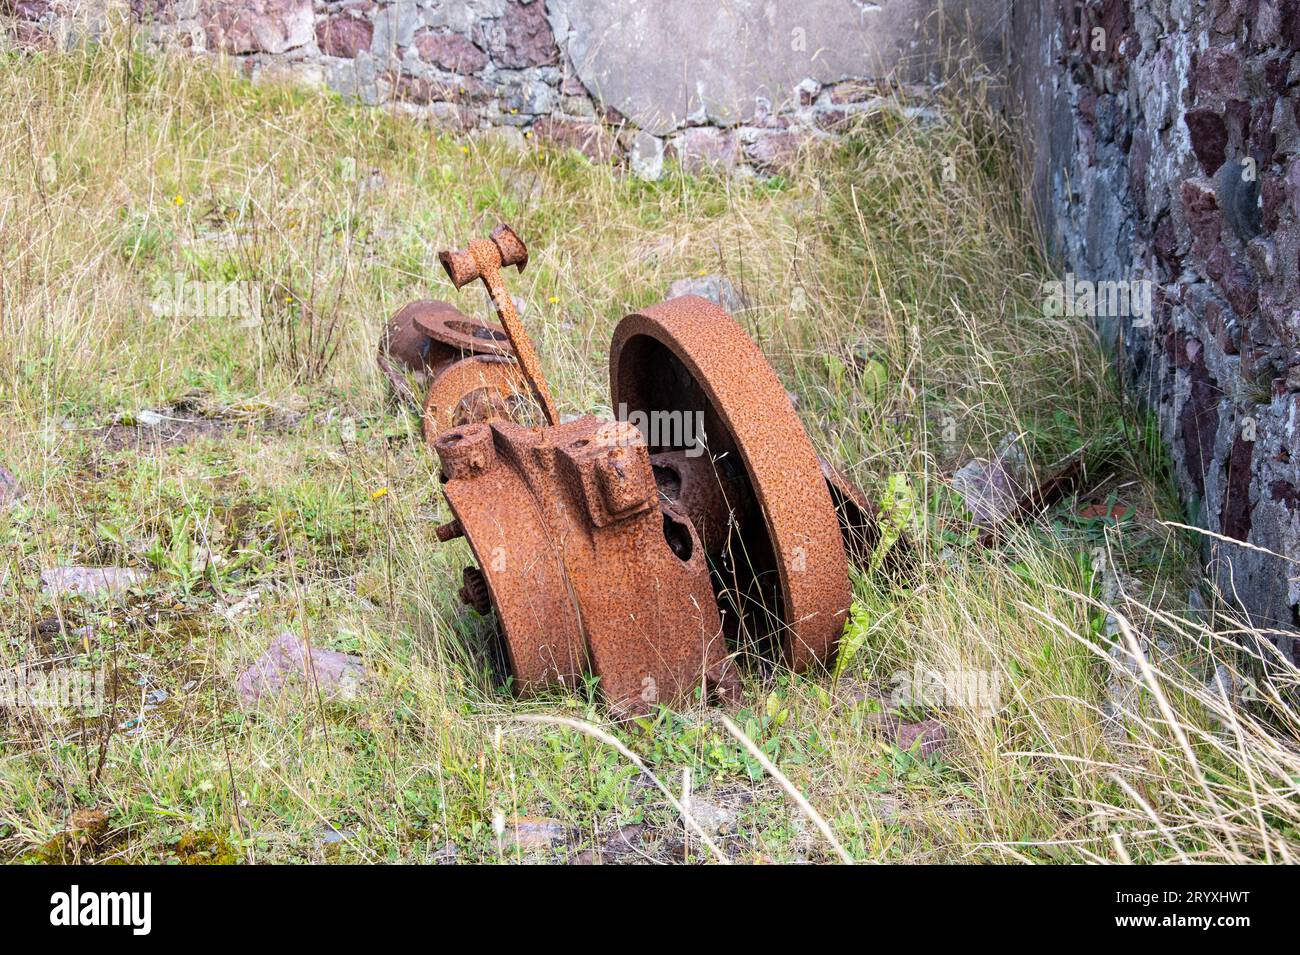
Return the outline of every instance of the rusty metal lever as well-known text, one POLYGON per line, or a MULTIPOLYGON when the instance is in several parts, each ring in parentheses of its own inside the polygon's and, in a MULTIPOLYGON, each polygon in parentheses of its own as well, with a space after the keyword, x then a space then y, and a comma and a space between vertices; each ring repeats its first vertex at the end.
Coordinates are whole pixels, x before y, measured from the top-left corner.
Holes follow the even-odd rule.
POLYGON ((490 240, 473 240, 465 251, 444 251, 439 253, 439 259, 456 289, 479 278, 484 282, 514 351, 525 380, 543 412, 549 425, 555 425, 560 421, 541 369, 539 357, 525 330, 501 275, 502 267, 516 266, 521 273, 529 260, 526 245, 507 224, 501 223, 492 231, 490 240))

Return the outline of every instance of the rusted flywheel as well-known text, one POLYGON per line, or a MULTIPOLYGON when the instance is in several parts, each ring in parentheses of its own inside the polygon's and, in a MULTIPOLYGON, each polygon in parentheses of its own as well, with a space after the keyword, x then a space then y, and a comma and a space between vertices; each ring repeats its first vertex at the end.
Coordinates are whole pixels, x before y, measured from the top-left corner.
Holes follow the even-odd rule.
POLYGON ((704 536, 715 559, 714 575, 720 599, 732 608, 750 634, 776 631, 784 662, 796 670, 832 658, 851 602, 846 557, 835 509, 817 457, 779 379, 754 342, 719 306, 694 295, 662 302, 624 318, 615 330, 610 354, 611 396, 619 414, 648 428, 651 455, 670 501, 674 479, 693 492, 675 499, 704 536))

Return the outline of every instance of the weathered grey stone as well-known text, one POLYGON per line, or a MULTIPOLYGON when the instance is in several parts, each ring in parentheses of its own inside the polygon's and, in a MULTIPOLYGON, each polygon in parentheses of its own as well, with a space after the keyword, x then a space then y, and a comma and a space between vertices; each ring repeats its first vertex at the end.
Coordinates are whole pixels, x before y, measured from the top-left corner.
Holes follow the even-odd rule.
POLYGON ((567 116, 591 120, 596 118, 595 108, 590 99, 584 95, 563 95, 561 102, 560 110, 567 116))
POLYGON ((568 827, 558 820, 542 817, 528 817, 524 816, 508 820, 501 835, 503 848, 507 851, 532 852, 539 852, 564 844, 568 839, 569 834, 568 827))
POLYGON ((309 62, 280 62, 272 61, 254 64, 250 78, 255 85, 272 85, 311 88, 319 88, 327 85, 327 72, 320 64, 309 62))
POLYGON ((149 575, 148 571, 132 568, 84 566, 63 566, 41 571, 41 585, 47 596, 62 597, 79 595, 88 596, 110 595, 122 592, 146 580, 149 575))
POLYGON ((425 0, 419 8, 419 13, 425 25, 432 27, 446 27, 455 32, 468 35, 482 20, 500 18, 505 11, 507 0, 456 0, 456 2, 434 2, 434 0, 425 0))
MULTIPOLYGON (((523 150, 526 146, 527 142, 521 129, 511 126, 489 126, 482 129, 475 131, 474 135, 485 142, 499 144, 511 149, 523 150)), ((520 310, 521 318, 524 313, 520 310)))
POLYGON ((393 60, 400 58, 401 51, 412 46, 417 32, 426 26, 423 9, 410 0, 401 0, 377 8, 373 14, 374 33, 370 50, 377 59, 386 66, 393 60))
POLYGON ((312 0, 204 0, 200 12, 209 48, 233 54, 262 53, 278 54, 311 43, 314 35, 314 18, 312 0))
POLYGON ((630 168, 635 176, 646 181, 656 181, 662 176, 664 160, 664 140, 641 130, 634 138, 629 153, 630 168))
POLYGON ((986 529, 996 528, 1014 515, 1019 501, 1029 488, 1023 450, 1015 435, 1007 435, 990 460, 976 459, 968 462, 952 475, 951 486, 964 500, 975 524, 986 529))
POLYGON ((747 305, 729 278, 721 275, 712 274, 676 280, 669 287, 667 297, 672 298, 687 295, 696 295, 718 304, 724 311, 733 316, 739 314, 747 305))
POLYGON ((344 60, 326 62, 324 66, 325 80, 329 87, 346 97, 352 98, 369 105, 373 105, 381 102, 382 94, 378 72, 373 58, 365 53, 350 61, 344 60))
POLYGON ((503 105, 513 113, 522 114, 526 117, 548 114, 555 108, 557 95, 554 89, 543 82, 536 80, 526 80, 518 85, 510 88, 504 98, 503 105))
POLYGON ((847 0, 811 0, 798 4, 780 4, 762 0, 737 0, 721 6, 690 0, 660 0, 656 3, 617 4, 575 0, 548 0, 546 6, 552 26, 587 88, 648 132, 666 134, 694 117, 729 125, 754 121, 756 96, 764 95, 776 105, 797 101, 796 86, 805 79, 823 84, 862 76, 864 72, 902 71, 903 78, 925 78, 933 64, 925 54, 931 36, 969 14, 975 26, 975 46, 993 59, 999 43, 1003 5, 992 0, 971 0, 956 12, 928 0, 880 0, 877 4, 847 0))
POLYGON ((736 808, 721 800, 708 799, 698 795, 691 795, 687 801, 685 807, 695 821, 703 831, 710 835, 726 834, 734 828, 737 818, 736 808))

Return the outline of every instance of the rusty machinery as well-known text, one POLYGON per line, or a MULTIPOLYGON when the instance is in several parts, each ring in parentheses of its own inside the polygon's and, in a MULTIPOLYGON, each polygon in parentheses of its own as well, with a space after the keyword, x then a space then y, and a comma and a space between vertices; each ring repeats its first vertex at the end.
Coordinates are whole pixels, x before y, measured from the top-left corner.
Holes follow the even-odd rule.
POLYGON ((611 397, 621 420, 605 421, 589 416, 560 421, 534 349, 502 280, 501 269, 527 265, 527 247, 503 224, 464 251, 440 253, 440 260, 456 288, 481 278, 502 324, 471 321, 446 303, 414 302, 394 316, 381 343, 380 363, 400 395, 410 391, 407 373, 426 388, 424 430, 441 464, 441 481, 454 519, 436 529, 440 541, 465 537, 475 562, 463 570, 462 600, 483 615, 495 614, 517 691, 525 693, 595 675, 610 708, 618 714, 641 714, 658 703, 728 699, 738 691, 735 657, 754 652, 800 670, 833 657, 851 600, 845 542, 855 554, 871 542, 874 515, 859 490, 818 458, 776 374, 744 330, 718 306, 694 295, 671 299, 626 316, 616 328, 610 352, 611 397))
POLYGON ((381 338, 378 362, 398 400, 414 404, 422 402, 424 431, 428 442, 452 426, 499 416, 514 417, 520 407, 525 385, 506 334, 499 325, 473 320, 446 302, 422 300, 409 303, 397 312, 389 322, 381 338), (417 388, 425 393, 418 397, 417 388))

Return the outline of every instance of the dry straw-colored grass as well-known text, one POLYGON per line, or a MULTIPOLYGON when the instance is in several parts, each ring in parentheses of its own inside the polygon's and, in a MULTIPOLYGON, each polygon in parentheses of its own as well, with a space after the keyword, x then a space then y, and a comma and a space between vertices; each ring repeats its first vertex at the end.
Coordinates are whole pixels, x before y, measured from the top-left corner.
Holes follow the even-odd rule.
POLYGON ((442 505, 414 424, 390 408, 371 358, 383 319, 408 299, 431 294, 480 313, 479 293, 451 291, 432 256, 508 219, 534 252, 526 274, 510 276, 564 412, 609 412, 604 350, 616 320, 685 275, 724 272, 749 300, 740 319, 777 366, 819 448, 895 509, 920 554, 914 580, 860 575, 846 657, 834 675, 747 671, 745 704, 731 718, 810 805, 805 814, 710 711, 666 714, 646 727, 608 727, 667 785, 690 771, 693 813, 705 802, 735 810, 734 822, 709 836, 728 857, 938 861, 1288 861, 1295 855, 1300 821, 1293 676, 1261 663, 1258 634, 1186 610, 1192 543, 1158 518, 1181 520, 1146 425, 1117 399, 1089 328, 1042 315, 1037 290, 1046 273, 1020 192, 1007 129, 972 87, 932 124, 886 110, 865 120, 846 146, 814 154, 774 182, 683 176, 649 186, 567 155, 514 153, 315 94, 256 86, 200 62, 146 57, 116 38, 86 52, 0 59, 0 454, 28 492, 4 517, 0 659, 11 666, 60 654, 124 675, 111 716, 85 724, 8 710, 0 721, 0 853, 9 858, 286 859, 428 860, 451 844, 463 859, 525 858, 493 825, 525 814, 555 817, 571 829, 573 852, 628 820, 646 823, 645 858, 715 858, 619 752, 552 720, 519 724, 520 713, 603 722, 591 688, 522 703, 501 692, 490 672, 486 625, 461 611, 452 596, 464 551, 437 547, 428 531, 442 505), (1011 433, 1039 468, 1084 445, 1090 469, 1080 496, 1116 495, 1140 516, 1117 527, 1073 520, 1072 500, 988 550, 975 546, 943 481, 952 468, 1011 433), (361 699, 252 714, 236 705, 229 679, 283 627, 364 657, 372 677, 361 699), (986 708, 932 700, 903 710, 947 725, 950 745, 937 758, 899 752, 873 711, 901 672, 985 673, 999 689, 986 708), (41 568, 68 561, 126 563, 158 569, 151 588, 103 606, 48 600, 35 583, 41 568), (158 282, 255 282, 263 323, 154 315, 158 282), (178 446, 110 449, 96 428, 180 401, 222 422, 219 434, 178 446), (70 850, 57 841, 79 808, 108 811, 109 833, 70 850), (57 615, 94 628, 83 644, 42 644, 31 623, 57 615), (168 705, 146 709, 146 692, 166 688, 168 705))

